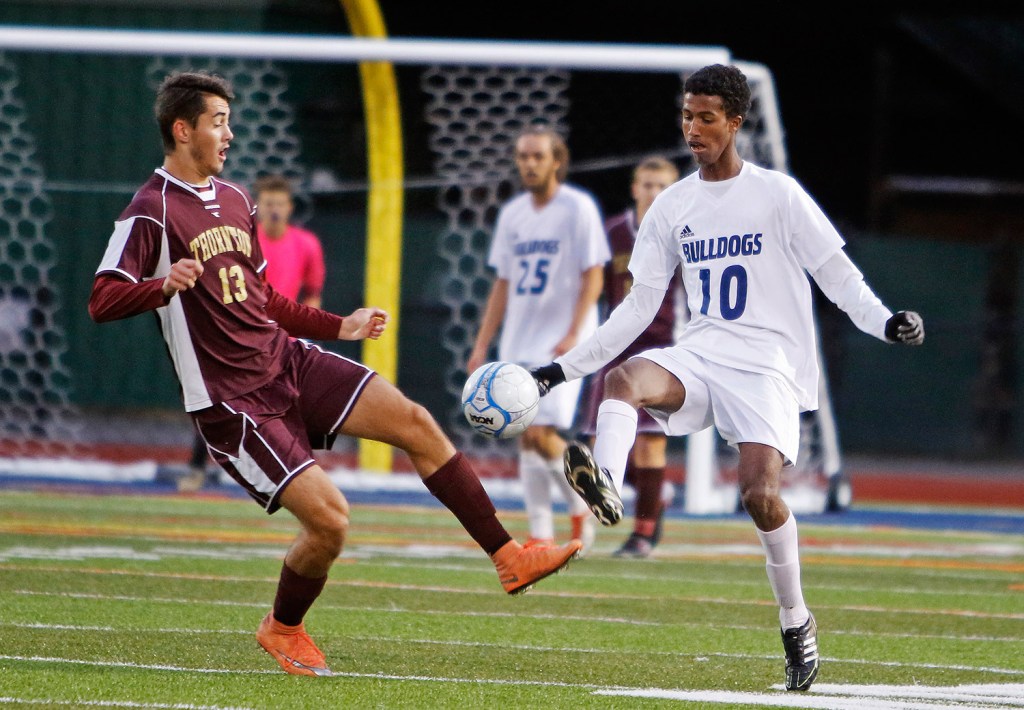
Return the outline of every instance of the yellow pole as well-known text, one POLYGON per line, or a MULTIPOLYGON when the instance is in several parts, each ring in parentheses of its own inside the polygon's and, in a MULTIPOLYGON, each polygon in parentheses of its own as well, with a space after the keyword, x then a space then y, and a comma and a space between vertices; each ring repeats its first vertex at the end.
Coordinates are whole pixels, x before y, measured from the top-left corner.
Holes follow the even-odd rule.
MULTIPOLYGON (((379 341, 363 341, 363 362, 391 382, 396 382, 402 250, 403 192, 403 152, 398 94, 393 65, 389 62, 360 62, 367 133, 369 182, 364 304, 382 307, 389 312, 392 318, 385 336, 379 341)), ((377 0, 340 0, 355 36, 386 38, 386 29, 377 0)), ((359 465, 362 469, 385 472, 392 471, 392 451, 390 445, 364 440, 360 442, 359 465)))

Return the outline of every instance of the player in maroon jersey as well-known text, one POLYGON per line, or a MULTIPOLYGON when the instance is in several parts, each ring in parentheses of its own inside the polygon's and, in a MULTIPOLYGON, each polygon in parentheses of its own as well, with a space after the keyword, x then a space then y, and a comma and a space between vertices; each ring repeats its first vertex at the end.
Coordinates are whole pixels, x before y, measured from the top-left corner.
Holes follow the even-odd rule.
MULTIPOLYGON (((614 556, 646 558, 659 541, 664 510, 662 491, 665 476, 667 439, 661 427, 646 411, 640 409, 637 436, 627 465, 626 478, 637 491, 634 530, 614 556)), ((605 226, 613 258, 605 265, 604 284, 605 305, 608 311, 616 307, 627 295, 632 284, 628 266, 640 222, 656 196, 679 178, 678 170, 672 162, 662 156, 649 156, 634 168, 631 190, 634 206, 606 221, 605 226)), ((593 437, 598 407, 603 399, 604 375, 631 356, 648 349, 674 344, 678 279, 673 279, 657 314, 649 327, 616 358, 591 379, 586 422, 583 433, 593 437)), ((680 299, 679 306, 685 310, 685 299, 680 299)))
MULTIPOLYGON (((290 222, 294 207, 292 186, 284 175, 271 174, 260 177, 252 187, 257 207, 257 236, 262 254, 268 262, 262 276, 279 294, 303 304, 317 308, 321 307, 321 294, 325 279, 325 264, 320 240, 314 233, 290 222)), ((177 488, 182 491, 195 491, 211 478, 205 469, 210 458, 205 439, 196 431, 186 474, 177 479, 177 488)))
POLYGON ((313 457, 312 448, 328 448, 338 433, 385 442, 406 451, 429 491, 450 509, 477 543, 491 556, 504 589, 512 595, 527 590, 533 583, 563 568, 580 551, 578 541, 559 547, 524 549, 508 534, 468 461, 453 446, 429 413, 367 367, 296 338, 357 340, 381 338, 390 316, 378 307, 359 308, 345 318, 296 303, 275 292, 262 277, 267 264, 256 238, 255 207, 246 190, 220 178, 233 135, 229 127, 231 87, 222 77, 188 71, 167 76, 159 89, 155 107, 166 160, 144 184, 117 221, 95 278, 88 310, 95 321, 103 322, 154 311, 181 385, 184 404, 207 443, 212 458, 270 514, 283 506, 299 520, 302 529, 285 555, 274 604, 257 629, 257 640, 288 673, 317 676, 332 675, 322 654, 304 630, 303 618, 325 585, 329 569, 342 550, 349 523, 347 501, 313 457))

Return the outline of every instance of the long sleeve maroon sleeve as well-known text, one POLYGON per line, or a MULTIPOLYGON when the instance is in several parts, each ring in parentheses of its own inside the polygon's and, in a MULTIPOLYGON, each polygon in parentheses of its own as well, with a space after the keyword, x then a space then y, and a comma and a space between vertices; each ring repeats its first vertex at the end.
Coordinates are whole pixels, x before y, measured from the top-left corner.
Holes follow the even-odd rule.
POLYGON ((88 306, 89 314, 95 322, 101 323, 126 318, 167 305, 167 300, 162 292, 163 280, 157 279, 136 283, 114 276, 101 274, 95 278, 88 306))
POLYGON ((269 297, 266 308, 268 316, 274 320, 293 337, 308 338, 319 340, 337 340, 339 334, 343 318, 325 311, 300 304, 280 295, 268 284, 269 297))

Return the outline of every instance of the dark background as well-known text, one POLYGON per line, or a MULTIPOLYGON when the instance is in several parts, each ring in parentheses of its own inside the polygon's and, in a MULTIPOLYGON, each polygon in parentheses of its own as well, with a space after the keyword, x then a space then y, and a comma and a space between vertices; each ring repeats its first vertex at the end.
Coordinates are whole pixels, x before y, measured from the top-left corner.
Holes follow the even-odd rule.
MULTIPOLYGON (((694 5, 637 0, 628 4, 454 2, 425 4, 379 0, 392 37, 417 37, 724 46, 736 59, 765 65, 774 77, 791 172, 832 217, 875 292, 891 307, 918 309, 926 319, 929 340, 923 349, 890 348, 856 330, 830 302, 818 303, 822 337, 843 448, 850 453, 995 459, 1024 457, 1024 288, 1024 176, 1024 19, 1020 10, 989 10, 979 2, 955 13, 907 3, 805 12, 783 3, 694 5)), ((91 278, 117 215, 161 157, 149 112, 153 94, 144 77, 146 58, 10 53, 20 79, 15 91, 38 143, 36 158, 48 182, 75 186, 50 193, 54 216, 46 231, 58 249, 54 273, 64 305, 58 319, 68 338, 67 357, 75 403, 91 409, 153 407, 180 412, 177 388, 150 318, 138 318, 98 327, 84 314, 91 278)), ((245 32, 351 34, 339 0, 176 0, 3 0, 0 23, 245 32)), ((451 316, 438 297, 444 268, 436 248, 445 227, 437 211, 437 190, 407 187, 398 383, 457 434, 460 423, 440 382, 450 359, 437 337, 451 316)), ((574 76, 569 141, 575 167, 600 156, 628 154, 631 146, 679 146, 674 114, 678 77, 606 76, 574 76)), ((342 181, 365 182, 365 123, 356 67, 284 63, 305 165, 328 170, 342 181)), ((365 228, 365 189, 317 197, 308 225, 324 237, 329 281, 324 307, 344 314, 361 302, 365 228)), ((424 94, 410 67, 397 66, 408 177, 430 176, 433 169, 423 114, 424 94)), ((607 214, 625 207, 630 163, 613 170, 570 172, 570 179, 595 192, 607 214)), ((358 348, 339 345, 341 353, 358 356, 358 348)))
MULTIPOLYGON (((878 213, 878 201, 887 199, 885 180, 890 175, 949 176, 1015 181, 1022 180, 1020 160, 1024 155, 1024 13, 1016 3, 972 3, 960 10, 934 9, 947 3, 899 3, 814 6, 810 11, 796 3, 680 3, 649 0, 607 4, 588 2, 480 2, 456 0, 421 7, 422 13, 401 0, 379 0, 389 34, 395 37, 441 37, 507 40, 714 45, 728 48, 735 59, 764 63, 774 74, 792 171, 837 222, 862 227, 887 226, 886 216, 878 213)), ((269 4, 269 16, 282 28, 319 15, 326 32, 347 23, 336 1, 280 0, 269 4)))

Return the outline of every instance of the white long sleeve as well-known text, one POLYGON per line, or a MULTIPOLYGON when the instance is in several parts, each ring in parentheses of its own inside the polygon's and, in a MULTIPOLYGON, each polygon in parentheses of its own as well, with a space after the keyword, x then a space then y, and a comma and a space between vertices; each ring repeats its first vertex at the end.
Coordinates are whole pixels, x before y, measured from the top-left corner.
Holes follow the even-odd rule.
POLYGON ((573 380, 597 371, 626 349, 652 322, 665 297, 665 290, 652 288, 639 283, 634 283, 629 293, 592 336, 555 360, 562 368, 567 380, 573 380))
POLYGON ((840 250, 832 256, 821 266, 811 274, 814 280, 828 298, 847 314, 853 323, 862 331, 879 339, 887 342, 884 332, 886 321, 892 316, 892 312, 887 308, 866 284, 862 274, 849 258, 844 251, 840 250))

